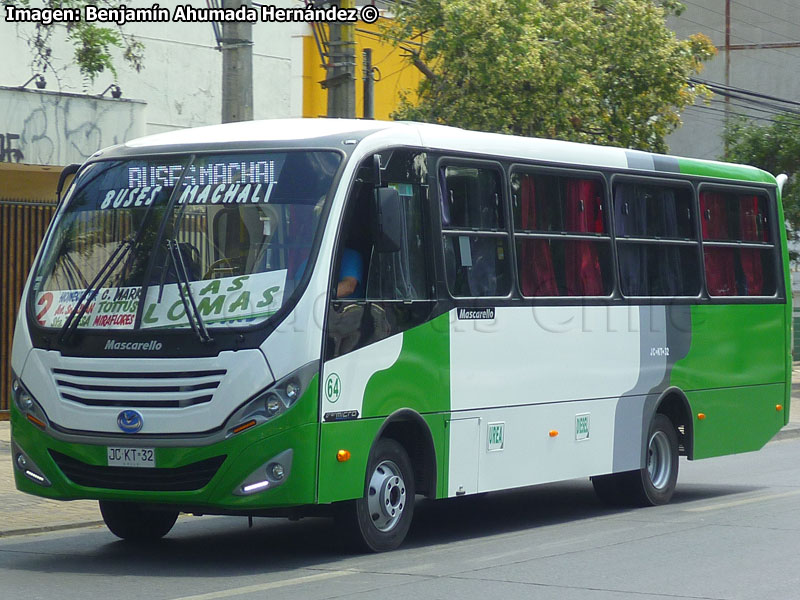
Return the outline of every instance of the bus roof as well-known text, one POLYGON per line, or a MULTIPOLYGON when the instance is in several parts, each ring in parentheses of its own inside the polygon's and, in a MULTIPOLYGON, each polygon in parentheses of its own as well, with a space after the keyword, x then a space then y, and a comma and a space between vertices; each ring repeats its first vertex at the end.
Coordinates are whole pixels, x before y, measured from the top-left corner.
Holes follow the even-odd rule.
POLYGON ((574 166, 626 169, 681 174, 775 184, 775 178, 765 171, 750 166, 707 160, 680 157, 614 147, 473 131, 448 126, 411 122, 320 118, 316 119, 280 119, 233 123, 172 131, 132 140, 117 148, 122 154, 176 150, 180 147, 229 147, 241 144, 251 147, 260 143, 274 144, 283 142, 293 145, 301 144, 305 147, 340 145, 349 139, 353 145, 374 136, 390 140, 395 132, 405 138, 412 136, 419 139, 423 147, 444 151, 481 154, 507 158, 574 166))

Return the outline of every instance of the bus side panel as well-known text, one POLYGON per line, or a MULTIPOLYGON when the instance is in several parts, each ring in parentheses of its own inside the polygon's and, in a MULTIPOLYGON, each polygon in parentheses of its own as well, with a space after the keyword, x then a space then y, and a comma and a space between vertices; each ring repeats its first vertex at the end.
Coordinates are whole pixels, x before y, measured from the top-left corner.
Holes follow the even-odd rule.
POLYGON ((686 393, 694 414, 694 458, 696 459, 758 450, 764 446, 784 424, 783 411, 777 411, 775 406, 783 402, 784 384, 770 384, 766 385, 697 391, 686 393), (701 420, 696 419, 698 412, 707 416, 701 420))
POLYGON ((433 437, 437 472, 437 497, 446 486, 446 450, 448 446, 444 415, 450 409, 449 342, 448 314, 443 314, 428 322, 326 362, 323 373, 321 447, 319 485, 319 503, 325 503, 355 498, 362 496, 369 452, 379 430, 389 416, 398 410, 409 409, 423 416, 433 437), (351 451, 351 460, 340 464, 335 455, 341 448, 351 451), (335 422, 343 416, 349 420, 335 422))
POLYGON ((670 383, 687 392, 693 415, 695 436, 694 459, 756 449, 764 445, 784 424, 784 411, 775 408, 783 405, 786 386, 785 355, 785 306, 781 304, 743 304, 739 305, 697 305, 692 307, 692 345, 687 356, 675 364, 670 383), (706 416, 704 420, 697 419, 700 412, 706 416))
MULTIPOLYGON (((383 417, 333 423, 322 423, 321 428, 321 447, 319 465, 319 503, 328 503, 358 498, 363 496, 368 459, 371 447, 385 421, 383 417), (339 450, 349 450, 352 458, 343 462, 338 462, 337 455, 339 450)), ((447 483, 447 471, 446 467, 448 440, 447 416, 443 414, 434 414, 423 417, 432 435, 436 457, 436 497, 446 497, 447 483)))

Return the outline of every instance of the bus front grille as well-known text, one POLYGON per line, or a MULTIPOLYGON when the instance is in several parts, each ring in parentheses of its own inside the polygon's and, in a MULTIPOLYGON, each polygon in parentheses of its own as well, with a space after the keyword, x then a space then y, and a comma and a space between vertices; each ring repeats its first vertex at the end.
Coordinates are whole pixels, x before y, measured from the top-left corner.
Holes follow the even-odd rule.
POLYGON ((192 491, 201 489, 209 483, 226 459, 225 455, 214 457, 177 468, 149 468, 115 467, 91 465, 53 450, 49 450, 53 460, 66 477, 75 484, 86 487, 110 489, 144 491, 192 491))
POLYGON ((141 408, 184 408, 210 402, 227 371, 222 369, 170 372, 117 372, 81 371, 69 369, 55 368, 53 374, 61 399, 89 406, 141 408))

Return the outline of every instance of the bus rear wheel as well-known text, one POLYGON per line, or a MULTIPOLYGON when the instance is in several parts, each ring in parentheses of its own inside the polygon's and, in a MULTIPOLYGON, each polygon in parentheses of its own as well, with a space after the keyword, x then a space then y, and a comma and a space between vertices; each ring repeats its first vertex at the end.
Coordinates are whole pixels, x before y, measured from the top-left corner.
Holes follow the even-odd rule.
POLYGON ((356 549, 377 552, 387 551, 397 548, 404 540, 408 532, 413 515, 415 494, 413 469, 408 455, 403 446, 393 439, 385 438, 377 442, 371 452, 368 464, 364 496, 346 505, 340 519, 356 549))
POLYGON ((105 501, 101 500, 99 503, 101 514, 106 525, 113 534, 125 540, 140 542, 155 541, 166 535, 172 528, 178 518, 178 511, 168 510, 150 507, 142 504, 125 502, 105 501))
POLYGON ((641 469, 620 473, 593 477, 592 482, 596 493, 600 499, 610 504, 629 504, 637 506, 650 506, 666 504, 670 501, 676 487, 678 472, 678 440, 675 428, 669 418, 662 414, 656 414, 651 423, 645 442, 645 465, 641 469))

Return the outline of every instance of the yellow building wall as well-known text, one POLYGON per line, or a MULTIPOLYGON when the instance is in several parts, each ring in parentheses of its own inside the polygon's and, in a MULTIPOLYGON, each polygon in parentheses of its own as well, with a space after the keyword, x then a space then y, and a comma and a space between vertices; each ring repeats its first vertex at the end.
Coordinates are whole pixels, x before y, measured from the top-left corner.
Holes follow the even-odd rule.
MULTIPOLYGON (((423 74, 403 57, 403 51, 380 39, 380 21, 375 24, 357 23, 355 32, 356 54, 356 117, 363 118, 363 94, 362 53, 365 48, 371 48, 373 52, 372 63, 380 72, 375 74, 376 81, 374 85, 374 110, 375 120, 390 120, 390 115, 399 105, 400 91, 412 92, 412 99, 423 74)), ((313 35, 304 36, 303 45, 304 70, 303 75, 303 116, 308 118, 327 116, 327 91, 319 84, 327 76, 313 35)))

